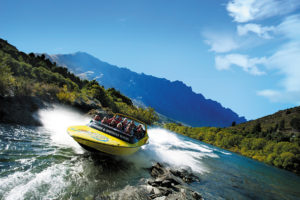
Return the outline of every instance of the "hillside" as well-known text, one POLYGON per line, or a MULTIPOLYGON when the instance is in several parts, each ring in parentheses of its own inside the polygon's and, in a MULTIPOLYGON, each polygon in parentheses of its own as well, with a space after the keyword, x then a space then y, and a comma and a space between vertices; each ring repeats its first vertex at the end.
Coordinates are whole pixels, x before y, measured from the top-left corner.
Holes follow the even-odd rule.
POLYGON ((258 134, 259 137, 263 137, 274 140, 279 141, 290 141, 300 137, 300 132, 299 134, 300 128, 300 106, 288 109, 279 111, 273 114, 254 120, 234 126, 228 128, 228 129, 245 135, 252 134, 258 134))
POLYGON ((300 174, 300 107, 296 107, 284 110, 283 110, 267 116, 251 121, 227 128, 203 127, 196 128, 188 127, 173 123, 165 124, 164 127, 170 130, 207 143, 223 148, 266 163, 281 168, 300 174))
POLYGON ((166 79, 143 74, 139 74, 131 71, 125 68, 120 68, 102 61, 86 53, 78 52, 73 54, 55 55, 49 56, 50 60, 66 67, 78 75, 90 79, 96 79, 106 88, 114 87, 129 97, 148 106, 153 107, 157 112, 175 120, 194 126, 210 126, 225 127, 230 126, 232 122, 241 123, 246 121, 245 117, 240 117, 234 112, 231 109, 225 108, 218 102, 206 98, 201 94, 197 94, 189 87, 180 81, 176 81, 172 82, 166 79))
POLYGON ((92 109, 100 108, 110 112, 118 112, 130 115, 147 123, 150 124, 157 120, 157 116, 152 108, 139 108, 133 105, 132 101, 118 91, 112 88, 106 89, 94 80, 90 81, 82 79, 70 72, 67 68, 59 66, 52 62, 43 55, 36 55, 32 53, 28 54, 21 52, 15 47, 9 44, 7 41, 0 39, 0 122, 11 123, 21 123, 37 125, 30 122, 33 121, 32 113, 42 106, 46 105, 42 102, 61 103, 77 107, 86 112, 92 109))

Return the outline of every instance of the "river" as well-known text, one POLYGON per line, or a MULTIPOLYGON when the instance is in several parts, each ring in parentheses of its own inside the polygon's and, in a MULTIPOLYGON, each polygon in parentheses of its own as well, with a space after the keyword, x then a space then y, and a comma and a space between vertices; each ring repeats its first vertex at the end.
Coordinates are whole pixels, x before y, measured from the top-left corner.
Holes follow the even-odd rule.
MULTIPOLYGON (((148 130, 150 139, 148 145, 143 146, 141 150, 132 156, 123 158, 115 157, 107 157, 85 151, 66 133, 66 127, 73 125, 86 124, 90 119, 69 108, 56 106, 52 109, 42 110, 38 114, 44 126, 34 127, 15 125, 8 125, 0 124, 0 199, 98 199, 109 196, 111 198, 122 198, 117 195, 120 191, 124 192, 125 187, 138 185, 141 179, 150 177, 147 168, 157 161, 174 168, 189 167, 200 178, 200 182, 192 183, 190 188, 202 194, 205 199, 300 199, 300 177, 292 173, 269 166, 244 157, 160 128, 152 128, 148 130)), ((128 188, 125 192, 130 193, 128 188)))

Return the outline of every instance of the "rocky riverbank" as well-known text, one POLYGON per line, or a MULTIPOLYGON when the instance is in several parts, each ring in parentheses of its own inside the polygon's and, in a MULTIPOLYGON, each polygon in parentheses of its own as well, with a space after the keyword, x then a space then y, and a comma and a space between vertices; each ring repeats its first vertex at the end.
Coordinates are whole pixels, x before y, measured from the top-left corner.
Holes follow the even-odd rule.
MULTIPOLYGON (((139 186, 126 186, 123 190, 113 193, 109 195, 108 199, 122 199, 129 200, 133 199, 164 200, 178 200, 176 199, 185 200, 203 200, 201 194, 190 189, 189 184, 200 181, 199 177, 195 176, 190 170, 182 169, 174 169, 166 167, 159 163, 155 163, 149 170, 151 178, 147 179, 141 179, 139 186)), ((102 197, 98 198, 102 200, 102 197)))
POLYGON ((29 96, 15 97, 4 97, 0 96, 0 123, 11 123, 23 125, 32 125, 36 126, 41 125, 41 123, 35 113, 41 108, 45 108, 47 106, 46 105, 40 98, 36 97, 29 96))

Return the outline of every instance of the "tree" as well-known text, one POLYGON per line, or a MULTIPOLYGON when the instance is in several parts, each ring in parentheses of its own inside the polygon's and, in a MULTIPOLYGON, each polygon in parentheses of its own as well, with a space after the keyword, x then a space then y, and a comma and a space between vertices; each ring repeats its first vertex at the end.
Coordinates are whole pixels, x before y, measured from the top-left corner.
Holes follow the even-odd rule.
POLYGON ((252 133, 257 133, 261 132, 261 125, 258 121, 253 128, 252 131, 252 133))
POLYGON ((285 120, 283 120, 285 119, 281 120, 279 125, 279 129, 282 130, 285 128, 285 120))
POLYGON ((13 92, 13 88, 15 81, 15 79, 12 75, 12 73, 9 67, 7 66, 0 66, 0 95, 2 96, 9 95, 13 92))
POLYGON ((294 129, 298 131, 300 131, 300 118, 293 118, 290 123, 290 124, 292 127, 294 129))
POLYGON ((116 90, 114 89, 116 88, 110 88, 106 91, 110 94, 109 95, 113 97, 115 101, 119 101, 116 99, 120 99, 123 102, 130 106, 134 105, 133 104, 130 98, 127 97, 120 93, 120 91, 116 90))

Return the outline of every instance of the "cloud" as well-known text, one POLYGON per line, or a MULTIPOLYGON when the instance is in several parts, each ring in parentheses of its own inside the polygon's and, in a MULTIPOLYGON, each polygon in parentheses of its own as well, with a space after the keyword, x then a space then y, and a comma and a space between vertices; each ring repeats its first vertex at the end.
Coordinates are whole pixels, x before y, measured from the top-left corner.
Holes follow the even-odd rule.
POLYGON ((281 88, 276 90, 269 89, 260 91, 258 91, 258 95, 266 97, 272 101, 282 102, 286 102, 300 104, 300 48, 300 15, 294 15, 286 18, 277 28, 277 32, 282 35, 289 40, 286 44, 282 45, 273 55, 269 57, 266 63, 266 68, 276 70, 283 75, 283 79, 280 82, 281 88))
POLYGON ((258 36, 263 38, 268 39, 272 38, 269 33, 275 30, 275 27, 273 26, 266 26, 264 27, 258 24, 254 24, 251 23, 243 25, 238 25, 237 28, 237 32, 239 36, 243 36, 248 34, 250 32, 256 33, 258 36))
POLYGON ((220 53, 228 52, 232 50, 236 49, 240 46, 238 44, 231 35, 227 34, 218 34, 211 32, 203 32, 203 36, 207 39, 204 40, 206 44, 207 44, 211 47, 210 50, 215 52, 220 53))
POLYGON ((225 70, 229 69, 233 66, 241 67, 243 70, 251 74, 256 75, 261 75, 265 74, 265 72, 259 69, 258 66, 263 64, 267 61, 266 60, 263 56, 263 58, 250 58, 246 55, 238 54, 227 54, 229 55, 221 56, 216 56, 215 59, 215 64, 217 69, 220 70, 225 70))
POLYGON ((276 29, 277 29, 277 33, 283 35, 287 38, 291 40, 295 40, 300 41, 300 15, 293 15, 286 17, 284 21, 279 25, 278 25, 276 29))
MULTIPOLYGON (((300 104, 300 51, 300 15, 292 15, 287 17, 277 26, 263 26, 256 24, 251 24, 239 25, 237 30, 238 36, 243 36, 252 32, 263 38, 270 38, 272 33, 272 37, 276 37, 276 39, 280 39, 286 43, 284 43, 277 47, 272 55, 268 57, 258 57, 252 58, 247 55, 241 54, 237 54, 217 55, 215 58, 215 65, 218 70, 228 70, 235 66, 241 68, 245 71, 253 75, 261 75, 265 74, 269 71, 274 71, 283 77, 278 81, 277 89, 265 89, 257 92, 258 95, 263 96, 274 102, 294 103, 300 104)), ((240 42, 238 46, 243 46, 240 42)))
POLYGON ((206 39, 205 41, 210 47, 210 51, 216 52, 215 61, 215 67, 219 70, 229 70, 238 67, 249 74, 256 75, 263 75, 272 72, 277 73, 279 79, 275 79, 279 82, 272 88, 266 88, 257 92, 257 95, 265 97, 274 102, 278 102, 300 104, 300 14, 286 16, 280 24, 263 25, 264 20, 268 18, 282 16, 291 13, 300 7, 300 0, 229 0, 226 8, 229 14, 237 24, 237 33, 225 34, 219 31, 215 33, 207 33, 203 34, 206 39), (234 50, 251 50, 250 52, 260 53, 262 51, 251 51, 257 45, 266 45, 273 48, 268 51, 272 55, 266 57, 262 55, 253 57, 242 53, 231 52, 234 50), (261 24, 248 22, 260 20, 261 24), (252 37, 254 33, 259 37, 252 37), (261 40, 275 38, 272 40, 261 40))
MULTIPOLYGON (((97 80, 96 79, 101 79, 104 75, 105 74, 101 73, 93 79, 97 80)), ((99 81, 100 81, 101 80, 99 80, 99 81)))
POLYGON ((267 67, 272 69, 276 69, 280 72, 279 73, 283 74, 285 78, 281 81, 281 85, 285 88, 286 91, 293 92, 300 92, 300 41, 298 42, 292 42, 285 45, 278 51, 269 58, 267 63, 267 67))
POLYGON ((272 102, 282 102, 295 104, 300 105, 300 93, 298 92, 292 92, 281 90, 275 90, 267 89, 265 90, 259 91, 258 90, 257 95, 262 96, 267 98, 272 102))
POLYGON ((86 72, 78 74, 76 75, 83 79, 89 79, 87 78, 95 73, 92 71, 86 71, 86 72))
POLYGON ((228 10, 230 16, 234 18, 234 21, 242 23, 254 20, 263 19, 264 19, 275 16, 287 14, 297 9, 300 5, 300 1, 298 0, 232 0, 228 2, 227 7, 227 12, 228 10))

